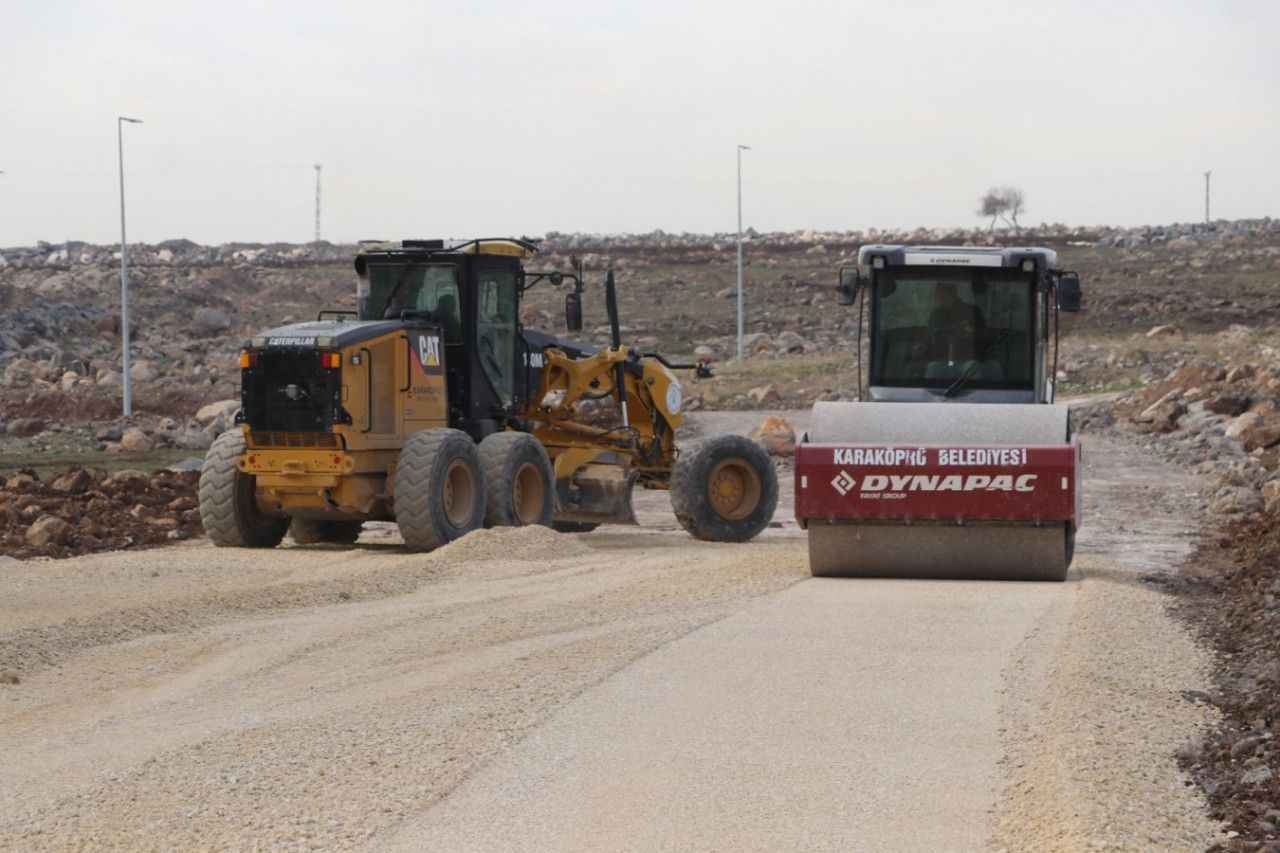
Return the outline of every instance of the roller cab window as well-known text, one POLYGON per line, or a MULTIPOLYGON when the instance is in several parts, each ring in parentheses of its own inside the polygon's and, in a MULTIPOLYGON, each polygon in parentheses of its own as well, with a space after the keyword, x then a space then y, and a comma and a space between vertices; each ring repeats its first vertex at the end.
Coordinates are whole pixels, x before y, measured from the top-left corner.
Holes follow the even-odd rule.
POLYGON ((462 339, 457 266, 451 264, 372 264, 369 269, 367 290, 360 295, 360 315, 362 319, 378 319, 398 317, 403 309, 430 313, 444 328, 447 343, 460 343, 462 339))
POLYGON ((872 385, 947 389, 962 377, 967 388, 1008 389, 1032 389, 1034 381, 1034 328, 1035 288, 1032 274, 1012 269, 973 268, 951 269, 906 267, 877 270, 871 295, 871 321, 875 329, 875 349, 871 354, 871 381, 872 385))

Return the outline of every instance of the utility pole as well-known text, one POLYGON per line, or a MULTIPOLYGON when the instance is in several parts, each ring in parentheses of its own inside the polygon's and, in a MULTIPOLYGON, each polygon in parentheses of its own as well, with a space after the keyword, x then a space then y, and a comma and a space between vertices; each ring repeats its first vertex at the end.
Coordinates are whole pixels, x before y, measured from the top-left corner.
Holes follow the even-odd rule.
POLYGON ((130 341, 128 317, 128 282, 127 241, 125 223, 125 198, 122 123, 141 124, 141 120, 133 118, 117 116, 120 190, 121 236, 121 310, 122 364, 123 414, 126 418, 132 416, 132 394, 130 370, 130 341))
POLYGON ((1210 179, 1212 173, 1210 169, 1209 171, 1204 172, 1205 184, 1205 221, 1206 225, 1211 222, 1210 213, 1210 179))
POLYGON ((315 189, 315 216, 314 241, 318 243, 321 239, 321 177, 322 163, 314 164, 316 182, 315 189))
POLYGON ((744 316, 743 273, 742 214, 742 151, 751 150, 749 146, 738 144, 737 149, 737 308, 737 357, 740 361, 743 357, 744 316))

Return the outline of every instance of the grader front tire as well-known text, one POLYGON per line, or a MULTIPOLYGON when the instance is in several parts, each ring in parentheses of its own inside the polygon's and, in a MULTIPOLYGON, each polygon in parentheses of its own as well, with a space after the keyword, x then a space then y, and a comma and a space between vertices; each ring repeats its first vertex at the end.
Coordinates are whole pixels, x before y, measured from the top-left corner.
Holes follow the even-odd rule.
POLYGON ((209 539, 214 545, 222 547, 274 548, 282 541, 290 520, 266 515, 259 510, 255 497, 255 477, 239 472, 235 462, 245 449, 244 436, 238 428, 221 434, 211 446, 201 469, 198 491, 199 508, 202 524, 209 539))
POLYGON ((434 549, 462 536, 482 525, 486 507, 486 491, 476 446, 467 434, 458 430, 442 428, 425 430, 412 434, 402 447, 395 475, 395 517, 405 544, 412 550, 422 551, 434 549))
POLYGON ((730 542, 745 542, 759 534, 770 522, 776 509, 778 498, 777 475, 769 455, 755 442, 742 436, 722 435, 703 441, 680 455, 672 474, 671 497, 673 511, 683 527, 696 538, 709 541, 730 542))
POLYGON ((478 453, 487 491, 486 526, 550 525, 554 505, 554 482, 551 464, 545 448, 536 438, 526 433, 508 431, 489 435, 480 443, 478 453))

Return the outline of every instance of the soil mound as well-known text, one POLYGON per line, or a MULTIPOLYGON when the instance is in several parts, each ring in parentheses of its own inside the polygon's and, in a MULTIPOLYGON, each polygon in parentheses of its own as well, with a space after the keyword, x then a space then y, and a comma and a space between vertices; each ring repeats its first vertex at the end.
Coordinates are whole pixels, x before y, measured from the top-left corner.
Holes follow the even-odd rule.
POLYGON ((433 552, 432 557, 453 564, 493 561, 514 562, 544 561, 553 557, 559 559, 589 554, 593 550, 576 535, 559 533, 547 527, 533 525, 522 527, 498 527, 476 530, 433 552))
POLYGON ((0 555, 23 559, 40 556, 61 558, 96 552, 161 545, 203 534, 196 499, 198 472, 159 472, 152 474, 129 470, 110 473, 95 469, 73 468, 44 482, 31 468, 0 479, 0 555))

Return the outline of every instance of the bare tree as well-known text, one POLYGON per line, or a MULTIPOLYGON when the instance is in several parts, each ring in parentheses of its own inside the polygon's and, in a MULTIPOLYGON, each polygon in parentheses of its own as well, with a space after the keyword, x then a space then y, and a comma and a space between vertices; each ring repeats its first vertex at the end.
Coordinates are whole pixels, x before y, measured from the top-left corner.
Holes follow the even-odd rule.
POLYGON ((978 215, 990 218, 989 232, 993 232, 997 219, 1005 212, 1006 202, 998 189, 992 187, 981 197, 978 215))
POLYGON ((1018 216, 1025 211, 1025 195, 1021 189, 1013 186, 1005 186, 999 190, 1005 204, 1005 208, 1002 218, 1012 226, 1016 234, 1021 230, 1018 221, 1018 216))
POLYGON ((992 187, 980 198, 980 206, 977 212, 979 216, 990 217, 989 232, 993 232, 997 220, 1002 219, 1014 229, 1015 233, 1021 229, 1017 219, 1025 211, 1025 195, 1021 189, 1013 186, 992 187))

